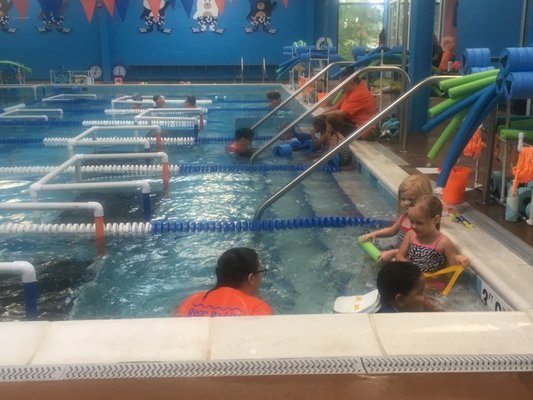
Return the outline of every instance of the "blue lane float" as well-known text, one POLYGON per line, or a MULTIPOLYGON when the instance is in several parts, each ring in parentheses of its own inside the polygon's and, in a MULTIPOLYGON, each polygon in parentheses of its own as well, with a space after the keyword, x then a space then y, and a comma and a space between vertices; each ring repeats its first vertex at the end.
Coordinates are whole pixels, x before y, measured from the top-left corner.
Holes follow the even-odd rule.
MULTIPOLYGON (((208 173, 217 173, 222 172, 226 173, 247 172, 253 172, 257 173, 270 172, 292 171, 297 172, 303 171, 309 167, 309 165, 289 165, 261 164, 229 164, 225 165, 209 164, 205 165, 189 164, 179 165, 179 174, 208 173)), ((321 167, 320 170, 324 172, 335 172, 339 171, 339 168, 332 167, 327 165, 321 167)))
MULTIPOLYGON (((30 143, 36 143, 40 144, 44 143, 45 139, 50 139, 48 138, 27 137, 25 138, 0 138, 0 144, 7 144, 30 143)), ((195 140, 195 144, 212 144, 227 143, 232 142, 236 139, 229 137, 200 137, 195 140)), ((267 141, 273 138, 271 136, 258 136, 254 137, 254 141, 267 141)))
POLYGON ((183 221, 175 220, 151 221, 152 234, 159 234, 175 232, 246 232, 286 230, 324 228, 345 228, 361 226, 374 227, 378 228, 390 225, 390 221, 366 218, 362 217, 330 216, 332 217, 318 217, 306 218, 257 220, 217 221, 183 221))

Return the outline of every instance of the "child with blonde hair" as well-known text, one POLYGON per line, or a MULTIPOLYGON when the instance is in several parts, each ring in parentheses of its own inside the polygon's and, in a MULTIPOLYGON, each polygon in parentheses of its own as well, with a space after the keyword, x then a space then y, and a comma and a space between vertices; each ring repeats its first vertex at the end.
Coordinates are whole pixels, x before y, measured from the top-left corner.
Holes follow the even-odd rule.
POLYGON ((432 188, 430 179, 424 175, 411 175, 402 181, 398 189, 397 210, 400 216, 393 225, 361 236, 360 239, 363 242, 371 240, 373 241, 377 238, 390 237, 397 235, 396 242, 393 249, 386 250, 382 251, 378 261, 383 262, 391 261, 395 256, 407 232, 412 228, 408 216, 408 208, 415 204, 416 200, 423 195, 432 194, 432 188))
POLYGON ((414 206, 410 207, 407 214, 411 225, 411 229, 406 235, 396 255, 396 261, 408 261, 417 265, 422 272, 436 272, 447 265, 461 265, 466 268, 469 264, 469 258, 459 254, 453 242, 445 235, 440 232, 440 223, 442 212, 442 204, 438 197, 432 194, 419 197, 414 206))

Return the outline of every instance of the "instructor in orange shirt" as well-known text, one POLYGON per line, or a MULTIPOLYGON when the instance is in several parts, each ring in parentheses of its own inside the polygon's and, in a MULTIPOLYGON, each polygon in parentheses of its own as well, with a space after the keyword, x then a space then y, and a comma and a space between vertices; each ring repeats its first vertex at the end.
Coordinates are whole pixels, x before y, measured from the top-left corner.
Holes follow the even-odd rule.
POLYGON ((175 316, 186 317, 246 316, 257 315, 273 315, 272 309, 267 303, 256 296, 262 281, 262 277, 266 274, 267 270, 261 266, 257 254, 253 249, 242 247, 227 250, 219 258, 215 269, 217 281, 214 287, 208 291, 197 292, 184 300, 177 308, 175 312, 175 316))
MULTIPOLYGON (((354 78, 344 85, 342 90, 344 94, 339 102, 322 113, 322 115, 326 116, 338 115, 344 119, 345 125, 343 132, 346 136, 354 131, 356 128, 361 126, 377 114, 377 107, 375 99, 365 83, 358 78, 354 78)), ((354 66, 348 66, 342 72, 340 76, 342 81, 354 73, 354 66)), ((375 128, 371 126, 360 138, 367 138, 375 128)))

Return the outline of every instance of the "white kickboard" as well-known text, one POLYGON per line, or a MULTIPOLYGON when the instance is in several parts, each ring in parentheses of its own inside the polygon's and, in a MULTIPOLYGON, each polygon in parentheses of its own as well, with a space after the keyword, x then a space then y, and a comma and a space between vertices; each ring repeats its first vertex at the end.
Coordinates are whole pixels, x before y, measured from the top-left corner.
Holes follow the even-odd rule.
POLYGON ((379 310, 380 304, 380 297, 377 289, 363 295, 349 296, 341 296, 336 299, 334 305, 334 311, 338 313, 370 313, 375 312, 379 310))

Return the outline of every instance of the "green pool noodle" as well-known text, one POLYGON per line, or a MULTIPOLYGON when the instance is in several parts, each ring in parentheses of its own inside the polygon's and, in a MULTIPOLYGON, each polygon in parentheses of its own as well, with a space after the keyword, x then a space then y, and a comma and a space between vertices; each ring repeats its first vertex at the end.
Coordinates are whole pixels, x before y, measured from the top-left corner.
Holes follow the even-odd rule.
POLYGON ((359 242, 362 247, 365 251, 374 261, 378 261, 379 258, 381 254, 381 251, 370 241, 362 242, 360 239, 359 242))
POLYGON ((491 76, 495 76, 499 73, 499 69, 496 69, 477 73, 464 76, 460 78, 449 79, 441 81, 439 84, 439 88, 444 91, 448 90, 451 88, 458 86, 481 79, 486 78, 491 76))
POLYGON ((518 136, 520 132, 524 132, 524 140, 528 141, 529 142, 533 141, 533 131, 530 130, 530 131, 518 129, 501 129, 499 133, 500 138, 505 139, 510 139, 514 140, 518 139, 518 136))
POLYGON ((494 82, 497 76, 491 76, 493 77, 488 77, 471 82, 458 86, 449 89, 448 92, 450 98, 458 98, 462 97, 463 98, 476 92, 488 86, 494 82))
POLYGON ((344 93, 342 90, 338 92, 337 95, 336 95, 331 103, 331 105, 335 105, 339 102, 342 97, 344 93))
POLYGON ((453 117, 448 125, 439 137, 428 153, 427 156, 430 160, 434 160, 441 150, 444 145, 448 142, 455 133, 462 122, 470 107, 460 112, 453 117))
POLYGON ((434 118, 439 115, 447 109, 462 100, 464 99, 462 98, 456 98, 454 99, 447 99, 429 109, 428 112, 429 117, 434 118))
POLYGON ((510 126, 510 128, 514 129, 518 129, 533 130, 533 119, 521 119, 523 120, 519 120, 511 121, 510 126))

